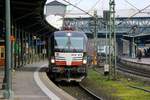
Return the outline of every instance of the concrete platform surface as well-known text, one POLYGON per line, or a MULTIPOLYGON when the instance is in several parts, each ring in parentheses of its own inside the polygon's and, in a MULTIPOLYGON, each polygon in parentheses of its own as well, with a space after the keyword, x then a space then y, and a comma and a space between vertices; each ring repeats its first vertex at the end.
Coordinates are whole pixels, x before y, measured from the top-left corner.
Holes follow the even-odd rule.
MULTIPOLYGON (((13 93, 12 97, 13 99, 11 100, 74 100, 76 99, 66 93, 62 90, 56 88, 52 82, 47 78, 45 71, 40 70, 40 68, 44 67, 48 67, 48 61, 44 61, 35 63, 31 64, 28 64, 12 73, 12 89, 13 93), (41 76, 45 74, 45 76, 41 76)), ((2 70, 0 70, 0 88, 1 88, 3 81, 4 75, 4 71, 2 70)), ((0 100, 6 100, 3 97, 3 89, 0 89, 0 100)))

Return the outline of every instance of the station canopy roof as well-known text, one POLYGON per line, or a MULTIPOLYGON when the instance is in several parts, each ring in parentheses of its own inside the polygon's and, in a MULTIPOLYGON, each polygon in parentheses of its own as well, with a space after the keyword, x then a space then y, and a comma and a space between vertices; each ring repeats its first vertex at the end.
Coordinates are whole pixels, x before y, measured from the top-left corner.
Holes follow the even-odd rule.
POLYGON ((142 34, 133 35, 135 36, 129 35, 123 35, 123 38, 127 40, 132 40, 134 38, 136 40, 140 40, 144 42, 142 43, 149 44, 150 44, 150 35, 149 34, 145 34, 141 33, 142 34))
MULTIPOLYGON (((19 27, 26 32, 32 33, 35 34, 49 34, 54 31, 56 30, 56 29, 47 23, 44 16, 44 6, 46 2, 46 0, 10 0, 11 4, 11 24, 15 25, 16 26, 17 24, 17 28, 19 27)), ((5 24, 5 0, 0 0, 0 33, 4 33, 5 27, 4 28, 5 24)))

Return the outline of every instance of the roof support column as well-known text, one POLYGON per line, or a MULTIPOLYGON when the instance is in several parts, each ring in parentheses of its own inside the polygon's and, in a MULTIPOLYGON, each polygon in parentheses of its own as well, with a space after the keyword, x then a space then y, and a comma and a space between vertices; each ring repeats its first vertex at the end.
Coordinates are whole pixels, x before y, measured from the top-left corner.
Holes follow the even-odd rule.
POLYGON ((24 42, 23 40, 24 46, 23 44, 24 51, 24 55, 23 53, 24 58, 23 62, 24 60, 24 65, 26 65, 27 61, 28 50, 27 49, 28 45, 26 36, 26 32, 24 30, 23 34, 24 32, 23 38, 24 36, 24 42))
POLYGON ((14 39, 15 41, 14 37, 15 29, 14 30, 14 25, 12 23, 12 28, 11 41, 11 65, 12 67, 10 68, 14 69, 14 39))
POLYGON ((42 57, 42 44, 43 46, 41 36, 39 36, 39 43, 40 41, 39 46, 39 56, 40 60, 39 58, 40 61, 42 57))
POLYGON ((17 39, 18 37, 17 44, 17 49, 18 59, 17 57, 18 61, 18 67, 17 65, 18 68, 21 67, 21 35, 20 37, 21 31, 21 26, 19 24, 18 28, 17 39))
POLYGON ((30 33, 27 33, 28 37, 27 35, 28 41, 28 65, 31 61, 31 56, 32 44, 31 37, 30 33))
POLYGON ((21 67, 25 66, 24 65, 24 41, 23 43, 24 39, 24 32, 22 24, 21 27, 21 33, 20 31, 21 35, 20 33, 21 45, 21 57, 20 55, 21 59, 21 67))
POLYGON ((37 47, 38 49, 37 44, 37 35, 35 35, 33 36, 34 46, 34 54, 35 52, 34 56, 35 62, 38 61, 38 52, 37 47))
POLYGON ((34 47, 34 43, 33 34, 31 34, 31 38, 32 36, 31 41, 31 49, 32 47, 31 52, 32 52, 31 55, 31 63, 33 63, 34 59, 35 52, 34 47))
POLYGON ((132 40, 129 40, 129 57, 132 57, 132 40))
POLYGON ((6 51, 5 56, 6 54, 5 58, 6 62, 5 67, 5 77, 4 77, 6 81, 5 80, 6 84, 4 94, 4 98, 8 99, 12 98, 12 75, 11 70, 12 72, 11 63, 11 42, 10 38, 11 32, 11 26, 10 11, 10 0, 5 0, 5 5, 6 3, 5 8, 6 6, 5 11, 6 25, 6 31, 5 35, 6 33, 6 39, 5 37, 6 44, 5 49, 6 51))
POLYGON ((17 67, 17 49, 16 51, 17 47, 16 49, 17 39, 17 25, 15 24, 14 28, 15 26, 14 31, 14 35, 15 39, 14 44, 14 69, 18 68, 17 67))
POLYGON ((52 55, 52 50, 51 52, 52 48, 52 42, 51 44, 52 39, 50 42, 50 35, 48 35, 48 37, 47 41, 48 39, 47 43, 48 47, 47 45, 47 51, 48 61, 48 65, 49 63, 48 67, 51 68, 51 65, 49 64, 51 64, 50 60, 51 62, 51 56, 49 55, 52 55))

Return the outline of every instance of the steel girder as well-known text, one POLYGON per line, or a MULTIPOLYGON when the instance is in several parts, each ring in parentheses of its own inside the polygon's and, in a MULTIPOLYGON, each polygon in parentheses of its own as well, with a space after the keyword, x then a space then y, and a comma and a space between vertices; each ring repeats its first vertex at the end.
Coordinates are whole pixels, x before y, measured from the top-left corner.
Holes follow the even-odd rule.
MULTIPOLYGON (((137 29, 136 28, 136 33, 134 34, 138 34, 142 33, 146 34, 150 34, 150 17, 135 17, 131 18, 124 17, 120 18, 116 18, 115 25, 116 25, 115 30, 116 34, 123 34, 121 35, 126 34, 134 33, 133 32, 133 28, 136 27, 137 29)), ((93 33, 94 27, 93 20, 92 22, 93 18, 92 17, 88 17, 86 18, 65 18, 64 23, 66 24, 64 25, 69 25, 73 27, 77 30, 79 31, 83 31, 87 33, 93 33)), ((106 31, 105 25, 106 26, 104 21, 103 18, 98 18, 98 22, 96 23, 98 23, 97 28, 98 26, 98 34, 102 33, 103 34, 110 31, 106 31)))

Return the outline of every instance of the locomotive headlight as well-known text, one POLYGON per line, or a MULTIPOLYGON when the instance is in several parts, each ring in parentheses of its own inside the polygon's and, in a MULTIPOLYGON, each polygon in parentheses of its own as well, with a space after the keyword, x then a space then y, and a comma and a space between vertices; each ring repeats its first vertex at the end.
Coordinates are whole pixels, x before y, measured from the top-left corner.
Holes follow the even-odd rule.
POLYGON ((51 60, 51 63, 55 63, 55 61, 53 57, 51 60))
POLYGON ((86 64, 87 62, 87 60, 85 59, 83 59, 83 64, 86 64))

